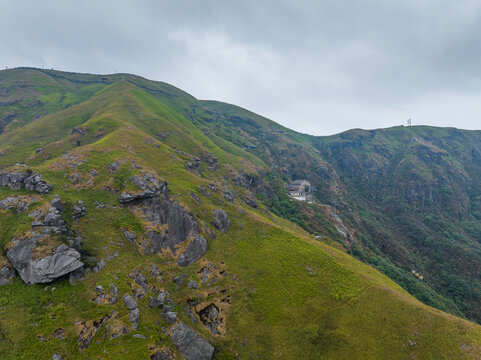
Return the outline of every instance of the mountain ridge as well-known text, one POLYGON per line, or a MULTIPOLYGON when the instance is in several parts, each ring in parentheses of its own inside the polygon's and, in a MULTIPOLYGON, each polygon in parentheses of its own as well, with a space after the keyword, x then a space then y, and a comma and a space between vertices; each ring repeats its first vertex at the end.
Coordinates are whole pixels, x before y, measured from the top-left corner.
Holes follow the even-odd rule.
MULTIPOLYGON (((374 253, 382 260, 386 253, 377 253, 361 240, 373 234, 355 223, 360 211, 354 205, 368 200, 353 195, 343 163, 327 161, 323 155, 341 141, 345 149, 356 148, 358 139, 333 139, 334 145, 312 146, 317 138, 293 132, 239 107, 200 101, 177 90, 172 96, 156 90, 145 78, 141 89, 126 79, 107 84, 83 101, 59 109, 50 104, 50 113, 24 124, 29 115, 44 111, 46 100, 32 107, 13 106, 32 99, 27 96, 12 105, 4 106, 0 115, 16 112, 18 121, 0 135, 0 165, 3 171, 14 171, 6 165, 21 163, 53 186, 53 193, 39 196, 25 189, 0 188, 1 198, 32 197, 27 211, 11 208, 2 211, 0 234, 2 249, 14 239, 28 238, 33 218, 29 214, 48 207, 56 194, 65 205, 61 215, 69 230, 81 237, 81 252, 86 271, 83 280, 60 279, 49 285, 26 285, 16 276, 0 289, 0 301, 5 307, 0 313, 0 352, 3 358, 51 358, 55 351, 68 358, 90 358, 94 356, 150 358, 164 352, 180 359, 183 350, 171 337, 170 319, 174 316, 214 345, 214 358, 355 358, 479 358, 481 327, 419 303, 404 289, 373 268, 377 265, 364 259, 370 267, 352 258, 358 246, 361 258, 374 253), (155 236, 165 236, 165 225, 180 231, 184 226, 168 220, 152 221, 149 217, 163 214, 158 205, 177 211, 175 218, 193 222, 196 233, 207 240, 209 250, 188 267, 178 267, 178 257, 194 239, 187 237, 174 248, 152 254, 155 236), (291 178, 307 177, 317 185, 316 205, 288 201, 283 187, 291 178), (147 183, 148 173, 166 183, 167 195, 152 195, 160 204, 150 201, 140 179, 147 183), (334 208, 355 237, 345 240, 334 228, 329 213, 334 208), (166 290, 172 303, 159 308, 148 305, 166 290), (122 193, 133 194, 139 202, 124 206, 119 200, 122 193), (87 214, 74 219, 71 210, 81 200, 87 214), (228 222, 215 221, 216 210, 225 210, 228 222), (123 295, 133 296, 136 304, 129 309, 123 295), (118 301, 111 304, 114 289, 118 292, 118 301), (312 239, 314 233, 322 234, 322 241, 312 239), (19 310, 26 314, 21 320, 15 316, 19 310)), ((39 94, 45 90, 35 88, 35 75, 16 73, 13 81, 0 72, 0 89, 16 82, 28 80, 39 94)), ((52 105, 62 97, 64 87, 50 89, 52 105)), ((42 244, 41 257, 58 242, 42 244)), ((357 170, 363 163, 350 160, 347 164, 357 170)), ((425 284, 409 275, 423 289, 425 284)), ((54 241, 65 242, 61 235, 54 241)))

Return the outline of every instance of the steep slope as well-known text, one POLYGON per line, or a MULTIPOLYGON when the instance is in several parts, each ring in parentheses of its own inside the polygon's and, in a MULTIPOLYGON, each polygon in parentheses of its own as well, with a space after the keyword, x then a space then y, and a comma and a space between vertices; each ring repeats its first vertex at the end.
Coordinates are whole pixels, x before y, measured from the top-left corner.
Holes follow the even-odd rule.
MULTIPOLYGON (((125 76, 105 86, 86 100, 4 132, 0 137, 2 174, 38 174, 54 189, 40 192, 23 181, 13 184, 12 175, 0 186, 0 238, 4 255, 40 233, 46 236, 36 244, 30 261, 48 259, 62 246, 78 249, 85 271, 58 277, 54 282, 27 285, 17 276, 5 273, 12 265, 2 257, 0 276, 8 283, 0 287, 0 354, 3 359, 51 359, 56 352, 64 358, 182 358, 189 358, 189 344, 197 344, 205 358, 227 358, 343 359, 478 358, 481 351, 481 327, 424 305, 385 276, 334 247, 313 240, 311 234, 268 211, 269 197, 281 196, 273 191, 292 175, 285 166, 271 167, 288 153, 295 153, 304 159, 304 171, 326 177, 334 167, 322 159, 322 151, 312 146, 314 138, 304 137, 256 116, 254 125, 217 118, 215 109, 173 88, 138 78, 125 76), (258 131, 260 126, 265 134, 243 144, 244 138, 258 131), (192 342, 181 342, 185 336, 192 342)), ((85 76, 53 72, 65 80, 85 76)), ((329 195, 331 187, 318 191, 329 195)), ((328 175, 334 185, 338 178, 328 175)))
POLYGON ((479 211, 479 195, 481 191, 479 181, 481 132, 416 126, 366 131, 354 130, 330 137, 314 137, 295 133, 291 130, 275 128, 270 120, 231 105, 208 101, 203 103, 224 126, 216 125, 216 130, 225 128, 223 136, 238 144, 247 144, 246 149, 272 165, 273 176, 279 180, 276 195, 267 201, 272 211, 295 222, 312 233, 327 235, 341 244, 346 251, 382 271, 425 303, 461 316, 480 322, 479 265, 480 260, 479 237, 481 233, 479 211), (317 190, 316 197, 319 203, 309 206, 291 202, 286 198, 278 195, 289 181, 302 178, 310 180, 317 190), (412 275, 412 269, 423 277, 423 281, 412 275), (344 234, 338 231, 339 226, 344 229, 344 234))
MULTIPOLYGON (((341 176, 348 191, 344 199, 355 210, 345 216, 351 217, 364 241, 359 243, 362 250, 359 256, 378 266, 383 266, 379 252, 406 271, 413 269, 422 274, 427 282, 438 292, 451 299, 460 311, 470 318, 481 322, 479 286, 480 280, 481 248, 479 242, 481 232, 479 210, 481 205, 479 195, 481 191, 479 180, 481 173, 481 132, 417 126, 371 131, 352 131, 336 136, 318 140, 316 146, 331 162, 341 176)), ((396 280, 407 284, 408 280, 398 275, 396 280)))

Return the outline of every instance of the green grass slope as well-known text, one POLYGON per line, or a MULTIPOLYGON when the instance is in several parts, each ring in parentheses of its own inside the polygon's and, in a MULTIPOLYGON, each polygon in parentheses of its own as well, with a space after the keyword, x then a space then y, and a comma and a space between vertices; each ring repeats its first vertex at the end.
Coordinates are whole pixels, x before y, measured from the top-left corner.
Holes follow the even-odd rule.
MULTIPOLYGON (((481 327, 422 304, 387 277, 336 248, 314 240, 311 235, 294 224, 271 213, 267 207, 268 199, 259 198, 259 208, 251 208, 242 199, 250 192, 233 180, 237 174, 269 171, 269 154, 257 154, 260 148, 248 148, 224 135, 227 126, 216 134, 212 108, 199 109, 197 101, 179 91, 169 97, 170 88, 136 78, 130 81, 120 79, 108 84, 84 101, 38 119, 0 135, 1 168, 20 162, 42 175, 55 189, 29 205, 29 212, 0 211, 0 236, 2 249, 17 235, 26 231, 31 221, 27 213, 43 206, 57 194, 68 205, 82 199, 88 215, 75 222, 66 216, 67 224, 82 237, 83 259, 90 270, 100 259, 106 262, 101 271, 86 273, 83 279, 71 285, 67 279, 60 279, 51 284, 25 285, 17 276, 11 284, 0 286, 0 358, 5 359, 51 359, 55 351, 69 359, 147 359, 159 349, 169 349, 180 359, 168 334, 170 326, 158 310, 148 307, 150 293, 154 288, 168 290, 179 318, 215 345, 214 359, 244 358, 322 359, 477 359, 481 353, 481 327), (147 224, 139 213, 118 203, 118 194, 131 187, 130 176, 139 173, 139 167, 166 180, 171 194, 190 210, 198 222, 212 229, 213 209, 225 209, 231 223, 229 230, 208 238, 209 251, 199 260, 187 268, 179 268, 170 254, 146 255, 139 244, 128 242, 121 233, 125 228, 143 239, 147 224), (138 300, 140 321, 138 330, 132 330, 123 300, 111 305, 94 302, 98 284, 108 289, 111 283, 117 287, 121 296, 138 288, 129 275, 137 270, 144 275, 149 287, 146 296, 138 300), (203 324, 192 301, 199 299, 200 305, 217 304, 224 319, 220 334, 214 336, 203 324), (89 348, 80 350, 78 340, 82 327, 105 318, 111 316, 95 335, 89 348), (200 172, 188 171, 187 165, 195 156, 200 159, 200 172), (228 202, 222 192, 228 186, 236 195, 234 202, 228 202), (209 280, 203 283, 200 271, 207 266, 210 270, 209 280), (155 277, 149 272, 154 263, 162 272, 162 277, 155 277), (125 325, 126 334, 112 338, 113 333, 125 325), (212 167, 206 158, 217 157, 218 168, 212 167), (188 280, 198 281, 198 289, 188 288, 188 280), (181 285, 173 281, 174 276, 187 277, 181 285), (115 160, 121 165, 114 171, 107 167, 115 160), (72 131, 76 126, 86 130, 81 134, 72 131)), ((1 199, 14 195, 35 195, 25 190, 12 191, 8 188, 0 188, 1 199)), ((305 159, 322 160, 317 149, 311 149, 305 159)), ((85 81, 81 75, 59 73, 85 81)), ((286 144, 293 147, 295 138, 286 144)))

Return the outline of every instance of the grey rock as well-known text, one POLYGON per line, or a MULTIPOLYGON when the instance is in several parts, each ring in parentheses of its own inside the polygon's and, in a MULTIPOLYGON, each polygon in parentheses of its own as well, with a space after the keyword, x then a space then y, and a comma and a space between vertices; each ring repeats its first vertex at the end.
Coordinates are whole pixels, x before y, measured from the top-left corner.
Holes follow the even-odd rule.
POLYGON ((213 304, 209 304, 209 305, 202 309, 198 312, 200 319, 205 326, 215 335, 219 334, 217 328, 222 322, 220 318, 219 317, 219 311, 217 307, 213 304))
POLYGON ((159 298, 160 294, 157 298, 154 297, 150 297, 149 307, 154 308, 156 308, 162 306, 164 302, 164 300, 159 298))
POLYGON ((201 202, 198 196, 191 191, 189 194, 191 198, 195 201, 196 205, 196 206, 200 206, 201 202))
POLYGON ((70 248, 63 244, 58 246, 51 255, 48 255, 40 259, 34 259, 32 255, 37 243, 45 235, 36 235, 33 237, 20 242, 7 252, 7 257, 14 266, 17 271, 24 282, 28 284, 49 282, 80 268, 84 265, 80 260, 80 256, 79 252, 70 248))
POLYGON ((56 207, 51 206, 48 210, 46 215, 41 223, 37 222, 33 222, 31 226, 42 226, 53 227, 58 228, 59 232, 65 231, 66 230, 65 226, 65 222, 62 217, 59 211, 56 207))
POLYGON ((188 360, 207 360, 211 359, 215 348, 206 340, 189 327, 182 322, 180 322, 174 326, 172 330, 171 340, 181 355, 188 360))
POLYGON ((19 190, 23 185, 24 180, 28 177, 28 173, 19 172, 21 173, 1 173, 0 176, 0 186, 8 186, 13 190, 19 190))
POLYGON ((144 290, 147 291, 147 280, 140 271, 138 268, 137 270, 128 275, 136 283, 144 290))
POLYGON ((13 278, 14 274, 14 273, 13 269, 7 266, 3 266, 0 271, 0 285, 5 285, 11 283, 11 279, 13 278))
POLYGON ((192 160, 193 161, 187 162, 185 169, 190 172, 196 172, 200 175, 203 175, 201 174, 200 163, 200 159, 196 157, 192 160))
POLYGON ((155 278, 160 276, 162 275, 162 271, 154 264, 151 265, 151 270, 150 272, 151 276, 155 278))
POLYGON ((84 127, 77 126, 72 129, 72 134, 79 134, 81 136, 85 135, 86 131, 86 128, 84 127))
POLYGON ((162 307, 162 314, 166 314, 165 313, 173 311, 174 307, 172 303, 172 305, 168 304, 167 304, 162 307))
POLYGON ((134 298, 130 295, 127 295, 123 297, 123 300, 126 306, 129 310, 132 310, 137 308, 137 304, 134 298))
POLYGON ((41 194, 45 194, 49 193, 52 189, 52 185, 48 184, 41 176, 37 174, 34 174, 22 180, 26 189, 32 191, 36 191, 41 194))
POLYGON ((55 352, 52 357, 52 360, 63 360, 62 356, 57 352, 55 352))
POLYGON ((177 313, 172 311, 168 311, 168 312, 162 314, 166 322, 172 324, 173 322, 174 324, 177 319, 177 313))
POLYGON ((79 345, 79 349, 84 349, 88 348, 91 343, 92 340, 95 335, 110 318, 110 316, 106 315, 101 319, 93 322, 93 327, 86 326, 85 324, 80 333, 80 335, 77 341, 79 345))
POLYGON ((72 220, 77 221, 82 217, 86 215, 86 209, 82 201, 78 200, 75 204, 73 204, 71 208, 72 212, 72 220))
POLYGON ((179 285, 182 284, 182 283, 186 276, 184 273, 182 276, 175 276, 173 279, 174 282, 179 285))
POLYGON ((23 186, 28 190, 32 191, 36 191, 42 194, 46 194, 52 190, 52 186, 44 181, 42 177, 38 174, 34 174, 29 176, 29 174, 22 172, 17 173, 4 173, 0 174, 0 186, 9 186, 13 190, 19 190, 23 186))
POLYGON ((122 232, 125 238, 130 242, 135 243, 137 239, 137 238, 136 234, 128 230, 123 230, 122 232))
POLYGON ((95 287, 95 291, 101 293, 102 293, 104 289, 103 290, 103 286, 99 285, 95 287))
POLYGON ((232 202, 234 202, 235 197, 235 193, 230 189, 226 187, 221 191, 223 191, 224 197, 227 201, 232 202))
POLYGON ((133 334, 132 337, 135 338, 142 339, 146 339, 146 337, 144 335, 140 334, 133 334))
POLYGON ((59 212, 63 212, 65 208, 64 205, 64 204, 59 197, 57 197, 53 199, 50 203, 52 207, 56 208, 59 212))
POLYGON ((133 328, 136 329, 138 328, 138 324, 140 320, 140 312, 138 308, 136 308, 129 311, 129 321, 133 324, 133 328))
POLYGON ((129 203, 129 202, 152 198, 159 196, 163 189, 167 186, 166 182, 162 182, 157 179, 154 175, 148 172, 143 171, 141 176, 135 175, 130 177, 130 182, 138 187, 140 191, 135 193, 124 192, 120 194, 119 198, 119 202, 124 203, 129 203))
POLYGON ((244 199, 245 203, 253 208, 257 208, 258 206, 257 200, 256 200, 254 195, 252 193, 244 199))
POLYGON ((114 171, 115 171, 120 167, 120 163, 117 161, 114 162, 108 165, 108 169, 114 171))
POLYGON ((97 272, 102 270, 105 267, 106 263, 104 260, 101 260, 94 266, 93 271, 94 273, 98 273, 97 272))
POLYGON ((99 174, 98 173, 96 169, 92 169, 89 173, 90 176, 95 177, 99 174))
POLYGON ((71 174, 69 177, 69 181, 74 185, 78 184, 81 180, 81 178, 80 174, 75 172, 76 173, 71 174))
POLYGON ((208 276, 211 272, 207 266, 206 266, 201 269, 201 276, 202 282, 206 282, 208 280, 208 276))
POLYGON ((222 232, 225 233, 228 229, 230 225, 226 211, 221 209, 218 209, 213 211, 214 218, 213 223, 214 227, 218 229, 222 232))
POLYGON ((168 228, 167 234, 150 232, 146 233, 148 239, 153 253, 159 253, 164 249, 169 248, 175 256, 177 253, 177 249, 179 244, 198 234, 199 230, 198 224, 190 212, 189 212, 177 201, 170 197, 166 186, 162 193, 162 200, 156 198, 149 201, 143 209, 148 219, 154 223, 166 224, 168 228))
POLYGON ((190 280, 188 284, 188 288, 193 289, 197 289, 198 287, 198 283, 195 281, 194 280, 190 280))
POLYGON ((110 288, 110 292, 114 294, 118 294, 118 288, 114 285, 116 284, 111 283, 109 284, 110 288))
POLYGON ((1 200, 0 203, 0 209, 4 210, 13 208, 18 206, 19 199, 16 197, 8 197, 6 198, 1 200))
POLYGON ((83 279, 84 269, 85 268, 81 267, 71 272, 69 276, 69 280, 70 284, 74 284, 77 280, 83 279))
POLYGON ((183 267, 188 266, 192 264, 200 258, 206 253, 208 249, 208 245, 206 239, 198 234, 188 245, 186 250, 178 257, 177 262, 178 265, 183 267))

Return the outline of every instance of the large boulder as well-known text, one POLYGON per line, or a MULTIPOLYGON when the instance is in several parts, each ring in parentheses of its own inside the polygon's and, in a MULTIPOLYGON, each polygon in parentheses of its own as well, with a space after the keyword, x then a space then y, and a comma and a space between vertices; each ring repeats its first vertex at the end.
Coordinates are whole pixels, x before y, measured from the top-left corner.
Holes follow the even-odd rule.
POLYGON ((221 209, 217 209, 213 211, 213 214, 214 218, 213 223, 214 227, 218 229, 224 233, 227 231, 230 225, 226 211, 221 209))
POLYGON ((62 276, 70 273, 80 268, 84 265, 80 260, 80 253, 62 244, 55 248, 50 254, 38 259, 32 256, 37 244, 45 235, 41 234, 37 234, 30 238, 20 242, 7 252, 7 257, 13 265, 25 283, 29 284, 50 282, 62 276))
POLYGON ((188 360, 207 360, 211 359, 215 348, 206 340, 189 327, 182 322, 180 322, 172 328, 171 340, 181 355, 188 360))

